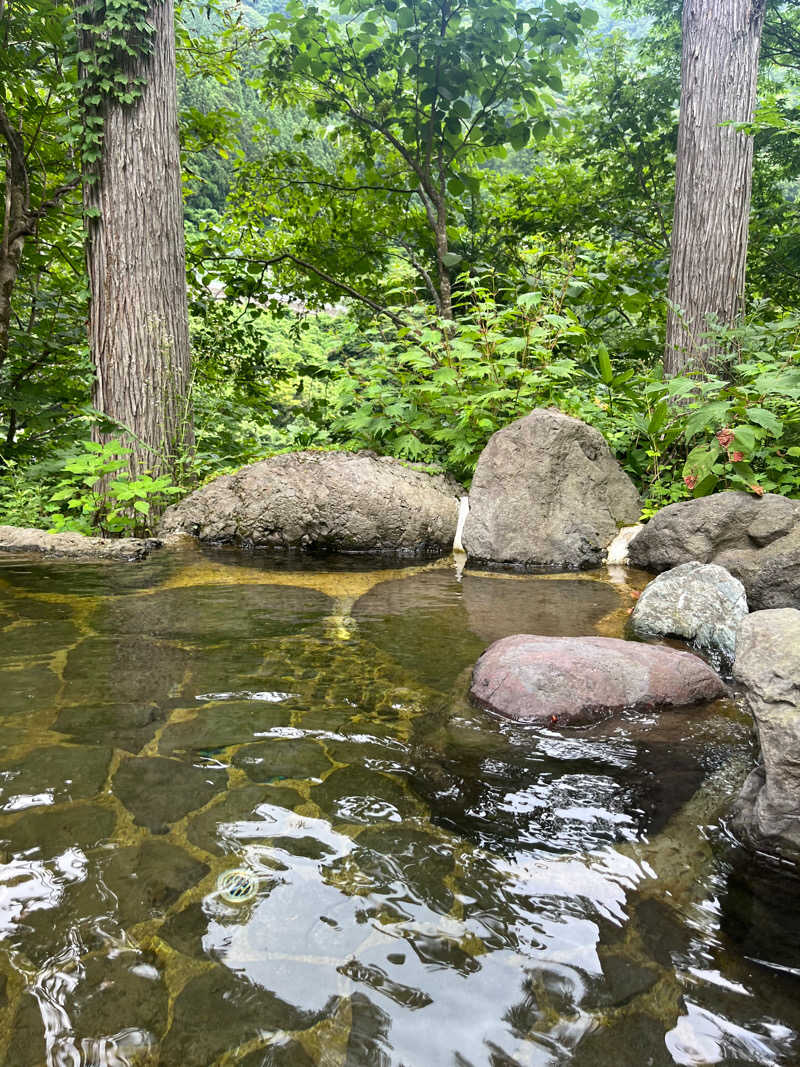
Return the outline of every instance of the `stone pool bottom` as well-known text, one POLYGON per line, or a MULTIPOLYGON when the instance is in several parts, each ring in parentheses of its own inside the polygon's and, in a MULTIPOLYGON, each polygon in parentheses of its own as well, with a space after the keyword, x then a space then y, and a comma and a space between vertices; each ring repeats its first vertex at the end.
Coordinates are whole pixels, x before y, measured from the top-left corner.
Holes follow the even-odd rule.
POLYGON ((451 560, 407 569, 333 558, 299 562, 188 548, 133 565, 0 557, 0 1063, 13 1067, 84 1065, 406 1067, 539 1065, 796 1064, 800 1061, 800 889, 785 876, 758 871, 725 832, 724 811, 753 760, 750 723, 732 701, 658 715, 633 715, 582 730, 532 728, 502 721, 465 701, 471 664, 491 641, 511 633, 622 635, 632 598, 648 577, 628 569, 539 577, 454 572, 451 560), (253 893, 232 902, 220 879, 235 869, 245 874, 253 893))

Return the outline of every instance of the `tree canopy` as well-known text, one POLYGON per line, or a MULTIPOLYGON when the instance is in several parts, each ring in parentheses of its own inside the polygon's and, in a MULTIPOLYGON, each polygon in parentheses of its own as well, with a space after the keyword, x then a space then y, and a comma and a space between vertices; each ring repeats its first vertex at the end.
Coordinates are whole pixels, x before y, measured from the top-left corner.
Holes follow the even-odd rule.
MULTIPOLYGON (((559 406, 601 428, 651 507, 724 486, 797 492, 798 385, 797 295, 800 275, 799 15, 794 5, 776 0, 767 6, 758 86, 758 110, 741 135, 753 137, 754 155, 744 316, 710 329, 725 355, 723 374, 699 377, 690 369, 669 384, 662 371, 680 96, 680 6, 666 0, 621 0, 613 5, 512 0, 335 0, 331 5, 263 1, 182 5, 175 14, 192 362, 186 411, 192 409, 197 446, 182 461, 181 488, 278 448, 362 446, 442 465, 468 483, 477 454, 492 431, 537 403, 559 406), (723 448, 718 432, 736 428, 735 443, 723 448)), ((53 0, 14 0, 0 8, 0 143, 3 238, 0 250, 0 498, 10 515, 27 522, 77 524, 81 529, 97 521, 97 500, 81 502, 81 484, 113 475, 125 420, 105 418, 92 399, 93 373, 85 326, 89 315, 85 236, 92 233, 92 196, 80 178, 102 158, 106 106, 134 104, 148 76, 146 70, 131 78, 134 56, 146 54, 156 8, 127 0, 83 8, 82 39, 74 10, 53 0), (84 443, 103 432, 112 451, 99 456, 84 443), (86 10, 100 49, 86 48, 86 10)), ((166 498, 143 484, 133 528, 144 530, 166 498)), ((131 528, 121 503, 110 528, 131 528)))
POLYGON ((302 107, 310 126, 298 135, 296 145, 243 168, 235 205, 251 250, 261 247, 280 284, 300 272, 330 300, 340 297, 345 274, 351 290, 375 310, 386 306, 384 294, 368 295, 393 258, 403 260, 441 316, 453 315, 452 276, 464 260, 461 236, 481 187, 485 165, 568 123, 559 106, 563 70, 573 63, 582 25, 591 25, 596 17, 590 9, 548 0, 539 9, 518 9, 512 0, 485 3, 474 0, 382 0, 372 3, 341 0, 333 14, 294 3, 268 21, 271 34, 261 85, 284 103, 302 107), (319 126, 335 150, 329 166, 315 165, 303 145, 319 126))

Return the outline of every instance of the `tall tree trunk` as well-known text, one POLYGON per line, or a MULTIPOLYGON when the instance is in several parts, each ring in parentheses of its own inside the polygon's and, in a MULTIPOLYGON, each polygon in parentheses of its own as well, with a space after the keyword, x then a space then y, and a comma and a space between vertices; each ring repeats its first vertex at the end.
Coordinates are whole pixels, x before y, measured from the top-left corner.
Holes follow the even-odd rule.
POLYGON ((90 345, 95 369, 94 406, 127 428, 125 444, 133 450, 129 460, 131 474, 172 472, 179 457, 193 442, 189 403, 190 359, 178 125, 173 0, 155 0, 149 19, 154 29, 151 54, 137 62, 145 82, 140 98, 130 107, 111 100, 105 110, 102 155, 98 179, 85 185, 85 203, 100 213, 88 219, 89 234, 87 256, 90 290, 90 345))
POLYGON ((680 115, 677 154, 675 204, 668 294, 670 303, 664 359, 665 373, 672 376, 691 364, 708 370, 722 355, 703 338, 712 319, 732 326, 742 313, 751 192, 753 140, 726 123, 750 122, 754 115, 759 54, 765 0, 684 0, 680 115))
POLYGON ((14 129, 4 109, 0 106, 0 134, 5 141, 7 154, 4 207, 2 229, 0 233, 0 369, 8 357, 13 294, 19 271, 26 236, 29 232, 30 193, 24 149, 21 134, 14 129))

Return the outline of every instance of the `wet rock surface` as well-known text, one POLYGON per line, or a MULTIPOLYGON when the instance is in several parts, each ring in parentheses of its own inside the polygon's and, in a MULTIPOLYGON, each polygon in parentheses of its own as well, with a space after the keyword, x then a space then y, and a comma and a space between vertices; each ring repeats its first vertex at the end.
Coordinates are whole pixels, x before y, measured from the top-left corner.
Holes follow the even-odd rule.
POLYGON ((67 807, 54 809, 37 809, 24 813, 13 822, 0 828, 0 841, 5 842, 8 852, 14 854, 30 852, 46 860, 76 847, 87 850, 110 837, 114 829, 116 821, 114 813, 110 810, 95 804, 78 804, 67 807))
POLYGON ((755 612, 742 621, 738 634, 734 677, 744 688, 745 701, 755 720, 761 752, 761 762, 751 773, 734 808, 734 828, 745 840, 764 853, 800 862, 800 610, 786 608, 755 612))
POLYGON ((317 590, 264 584, 231 586, 206 585, 198 588, 178 588, 162 590, 141 596, 117 598, 103 608, 103 628, 114 633, 168 639, 172 641, 210 645, 222 642, 232 645, 240 641, 263 640, 272 637, 296 632, 298 628, 316 623, 330 611, 331 600, 317 590))
POLYGON ((137 752, 154 737, 156 731, 166 718, 167 710, 147 700, 137 703, 83 704, 63 707, 54 723, 54 729, 73 741, 96 745, 100 740, 131 753, 137 752))
POLYGON ((183 909, 172 914, 158 929, 158 936, 177 951, 189 957, 199 959, 204 958, 203 937, 207 929, 209 920, 205 913, 202 903, 195 901, 183 909))
POLYGON ((224 967, 217 967, 189 981, 175 1002, 172 1025, 162 1045, 162 1056, 167 1064, 184 1064, 193 1067, 213 1062, 222 1052, 259 1037, 266 1031, 286 1030, 295 1031, 309 1028, 319 1018, 298 1010, 271 991, 254 985, 244 979, 236 977, 224 967), (225 1011, 220 1014, 213 1029, 198 1024, 210 1004, 225 1004, 225 1011))
POLYGON ((645 589, 636 603, 630 620, 631 631, 640 636, 681 638, 708 655, 716 665, 730 665, 734 659, 737 627, 749 611, 744 586, 723 568, 714 564, 703 564, 693 561, 661 573, 645 589))
POLYGON ((399 823, 404 816, 411 815, 415 808, 414 800, 397 780, 378 771, 353 765, 335 770, 320 784, 315 786, 311 793, 312 798, 326 816, 336 823, 368 824, 387 821, 399 823))
POLYGON ((269 1044, 266 1048, 255 1050, 239 1061, 241 1067, 317 1067, 318 1060, 312 1059, 300 1042, 290 1039, 282 1039, 269 1044))
POLYGON ((290 726, 291 710, 283 704, 279 691, 257 693, 257 698, 248 701, 234 700, 198 706, 191 717, 179 722, 173 722, 162 732, 159 744, 159 752, 163 755, 211 754, 220 754, 224 749, 250 741, 254 735, 290 726))
POLYGON ((155 958, 142 957, 138 952, 129 950, 116 955, 89 958, 82 970, 75 997, 78 1007, 71 1020, 77 1042, 85 1041, 98 1058, 103 1056, 105 1041, 118 1035, 118 1042, 124 1046, 124 1036, 129 1026, 131 1004, 136 1004, 137 1033, 128 1036, 137 1039, 129 1043, 133 1051, 139 1043, 146 1048, 148 1044, 155 1045, 162 1036, 166 1027, 168 1010, 168 993, 155 958))
POLYGON ((162 533, 189 533, 204 541, 233 543, 295 551, 315 550, 391 554, 406 556, 440 554, 451 549, 458 519, 458 498, 462 490, 447 477, 429 474, 399 461, 367 452, 300 452, 276 456, 217 479, 167 510, 160 527, 162 533))
POLYGON ((260 742, 240 748, 233 760, 235 766, 239 767, 254 781, 268 783, 288 779, 318 778, 332 766, 321 746, 313 741, 276 739, 271 741, 260 742))
POLYGON ((0 812, 10 812, 27 808, 61 803, 65 801, 87 799, 99 793, 106 779, 111 757, 111 749, 103 747, 87 747, 49 746, 18 760, 6 764, 0 775, 0 812))
POLYGON ((152 833, 166 833, 169 824, 182 818, 190 812, 205 805, 220 791, 225 788, 227 781, 224 769, 217 767, 198 767, 173 759, 158 757, 137 757, 123 760, 113 778, 112 785, 114 793, 133 816, 137 825, 147 827, 152 833))
POLYGON ((302 797, 293 789, 283 786, 256 785, 239 787, 227 794, 220 803, 214 805, 192 818, 187 830, 187 839, 210 854, 238 853, 245 844, 272 836, 275 824, 264 811, 265 807, 275 806, 290 811, 304 802, 302 797))
POLYGON ((800 606, 800 502, 773 494, 765 494, 762 498, 741 492, 725 492, 668 506, 654 515, 630 546, 631 565, 658 572, 692 561, 720 564, 744 584, 751 610, 800 606))
POLYGON ((153 703, 159 705, 167 703, 179 694, 185 677, 188 655, 184 650, 164 642, 131 636, 124 639, 105 635, 88 637, 69 652, 63 674, 64 685, 62 695, 65 705, 80 705, 96 703, 99 693, 106 696, 118 692, 124 694, 126 702, 143 706, 153 703))
POLYGON ((34 552, 83 559, 100 559, 118 561, 135 561, 144 559, 155 549, 160 547, 162 542, 156 539, 137 539, 131 538, 107 539, 86 536, 76 533, 65 533, 51 534, 39 529, 0 526, 0 551, 17 552, 34 552))
POLYGON ((473 672, 469 695, 482 707, 516 720, 569 725, 592 722, 627 708, 673 707, 717 699, 726 693, 725 686, 711 668, 691 654, 659 646, 647 645, 607 638, 557 638, 517 635, 497 641, 481 656, 473 672))
POLYGON ((32 664, 19 669, 8 669, 3 671, 3 720, 6 744, 10 742, 15 732, 24 733, 32 708, 54 707, 61 685, 59 678, 49 666, 44 664, 32 664))
POLYGON ((469 495, 470 509, 463 532, 463 545, 470 559, 489 563, 574 570, 599 565, 619 526, 636 522, 641 507, 636 489, 618 464, 601 434, 581 421, 551 409, 537 409, 496 432, 480 455, 469 495))
POLYGON ((208 866, 194 859, 181 848, 166 841, 146 839, 139 845, 125 847, 111 852, 104 860, 103 873, 106 884, 116 897, 120 917, 124 925, 129 926, 154 917, 162 917, 169 907, 208 873, 208 866))

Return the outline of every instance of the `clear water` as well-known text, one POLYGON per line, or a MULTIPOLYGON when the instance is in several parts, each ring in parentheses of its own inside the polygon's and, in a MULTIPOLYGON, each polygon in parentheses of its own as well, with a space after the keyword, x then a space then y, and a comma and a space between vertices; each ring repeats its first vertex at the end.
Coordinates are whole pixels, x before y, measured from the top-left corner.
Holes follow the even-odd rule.
POLYGON ((94 565, 0 557, 0 1062, 10 1067, 87 1065, 405 1067, 540 1065, 800 1064, 800 889, 786 878, 757 873, 726 836, 719 821, 753 759, 749 724, 733 703, 619 720, 573 732, 506 724, 465 701, 470 667, 487 643, 510 632, 621 635, 639 574, 541 577, 456 575, 450 562, 395 570, 331 559, 303 564, 189 550, 136 565, 94 565), (238 900, 224 889, 237 869, 238 900))

